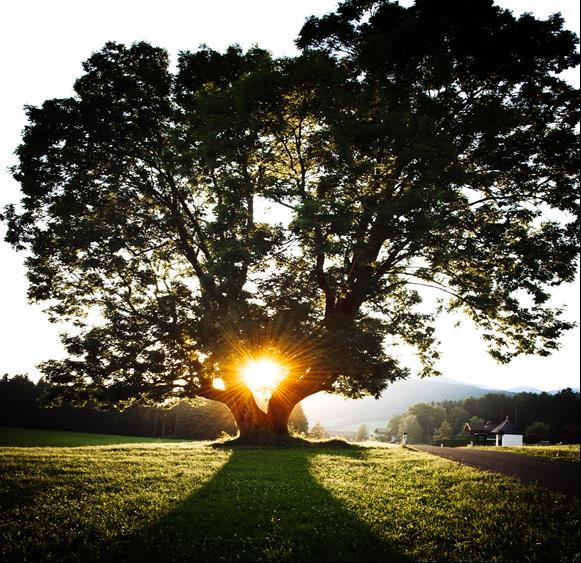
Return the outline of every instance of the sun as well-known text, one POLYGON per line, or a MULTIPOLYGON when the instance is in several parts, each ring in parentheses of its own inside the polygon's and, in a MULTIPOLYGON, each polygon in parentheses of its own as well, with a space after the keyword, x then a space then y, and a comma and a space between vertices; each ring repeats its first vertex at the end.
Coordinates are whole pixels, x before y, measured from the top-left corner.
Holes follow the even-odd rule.
POLYGON ((284 370, 282 365, 273 359, 269 358, 260 358, 260 359, 248 361, 242 368, 241 373, 244 382, 253 393, 263 395, 271 395, 274 390, 285 376, 284 370))
POLYGON ((269 400, 279 383, 283 380, 286 375, 287 370, 278 362, 272 358, 264 357, 262 358, 250 360, 243 365, 241 369, 241 375, 244 382, 253 394, 257 404, 260 409, 266 412, 269 400))

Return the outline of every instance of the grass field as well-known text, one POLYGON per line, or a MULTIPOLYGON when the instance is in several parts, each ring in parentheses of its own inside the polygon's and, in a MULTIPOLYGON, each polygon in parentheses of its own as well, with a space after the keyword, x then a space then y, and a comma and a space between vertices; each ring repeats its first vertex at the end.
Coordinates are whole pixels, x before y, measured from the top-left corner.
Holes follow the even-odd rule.
POLYGON ((269 561, 381 561, 385 560, 514 561, 579 561, 579 501, 498 475, 487 473, 402 447, 360 448, 227 449, 191 442, 187 443, 149 443, 83 447, 0 448, 0 560, 66 560, 83 559, 269 561))
POLYGON ((576 462, 580 462, 580 446, 578 445, 558 445, 536 446, 527 446, 514 447, 508 446, 504 447, 488 446, 472 446, 472 448, 482 449, 490 451, 497 451, 507 453, 514 453, 558 460, 563 461, 576 462))
POLYGON ((89 433, 18 428, 0 427, 0 446, 33 447, 51 446, 62 447, 72 447, 140 443, 152 443, 175 442, 175 440, 171 440, 155 438, 89 433))

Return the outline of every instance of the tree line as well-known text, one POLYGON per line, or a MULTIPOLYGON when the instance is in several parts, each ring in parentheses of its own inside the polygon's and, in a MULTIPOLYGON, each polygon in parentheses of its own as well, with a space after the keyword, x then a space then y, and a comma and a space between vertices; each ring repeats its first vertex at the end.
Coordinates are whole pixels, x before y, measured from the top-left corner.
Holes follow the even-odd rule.
POLYGON ((471 437, 463 430, 466 422, 501 422, 508 417, 524 435, 524 443, 555 442, 579 442, 579 416, 580 394, 567 387, 555 394, 524 392, 512 395, 499 393, 490 393, 478 398, 472 397, 455 401, 446 401, 413 404, 405 413, 390 418, 387 428, 375 430, 375 438, 381 441, 400 441, 403 432, 407 432, 409 443, 444 442, 451 445, 455 443, 468 442, 471 437))
MULTIPOLYGON (((198 399, 194 403, 186 401, 174 402, 166 407, 137 405, 123 409, 98 409, 89 403, 84 407, 73 406, 69 404, 48 408, 43 405, 43 398, 50 390, 50 384, 41 379, 37 384, 26 375, 12 375, 4 374, 0 379, 0 426, 22 427, 141 436, 170 437, 188 439, 211 440, 225 433, 236 436, 237 430, 235 421, 227 407, 221 403, 198 399)), ((301 406, 297 405, 293 412, 289 422, 290 430, 299 433, 306 433, 308 429, 308 422, 301 406)))

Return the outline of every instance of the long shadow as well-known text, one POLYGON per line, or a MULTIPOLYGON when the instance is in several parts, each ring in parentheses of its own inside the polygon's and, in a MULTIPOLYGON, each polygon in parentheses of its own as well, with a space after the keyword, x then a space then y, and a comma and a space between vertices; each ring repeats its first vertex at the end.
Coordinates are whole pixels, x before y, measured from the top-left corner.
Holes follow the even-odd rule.
MULTIPOLYGON (((310 459, 324 452, 297 448, 256 450, 235 449, 230 459, 204 487, 176 506, 160 520, 133 535, 121 539, 111 546, 106 555, 105 559, 153 561, 173 560, 204 561, 404 561, 405 557, 371 531, 367 525, 359 519, 315 481, 309 469, 310 459)), ((361 457, 365 453, 355 450, 333 451, 323 453, 349 457, 361 457)))

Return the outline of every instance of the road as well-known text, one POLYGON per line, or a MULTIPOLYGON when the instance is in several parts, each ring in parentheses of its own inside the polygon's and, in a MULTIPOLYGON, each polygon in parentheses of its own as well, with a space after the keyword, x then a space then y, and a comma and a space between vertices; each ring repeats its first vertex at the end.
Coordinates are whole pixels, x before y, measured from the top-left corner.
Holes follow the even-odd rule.
POLYGON ((559 461, 525 455, 465 448, 460 448, 429 446, 414 446, 416 449, 485 470, 498 472, 507 475, 516 477, 525 482, 532 483, 573 496, 579 496, 580 486, 580 468, 579 463, 559 461))

